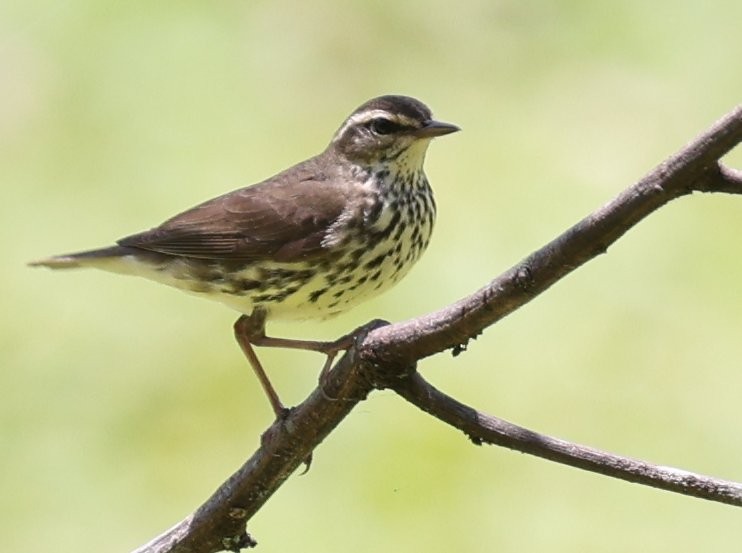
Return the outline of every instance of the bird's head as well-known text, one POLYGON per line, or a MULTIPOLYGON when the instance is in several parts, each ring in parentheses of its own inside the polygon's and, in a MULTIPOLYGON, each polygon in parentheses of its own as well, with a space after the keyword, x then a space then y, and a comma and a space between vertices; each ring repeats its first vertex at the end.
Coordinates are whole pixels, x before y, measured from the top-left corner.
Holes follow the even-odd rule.
POLYGON ((357 108, 343 123, 333 137, 330 147, 334 149, 336 154, 352 163, 368 166, 390 163, 399 163, 415 169, 421 169, 428 143, 433 138, 458 131, 460 127, 434 120, 429 108, 421 102, 411 97, 395 95, 388 95, 372 99, 357 108))

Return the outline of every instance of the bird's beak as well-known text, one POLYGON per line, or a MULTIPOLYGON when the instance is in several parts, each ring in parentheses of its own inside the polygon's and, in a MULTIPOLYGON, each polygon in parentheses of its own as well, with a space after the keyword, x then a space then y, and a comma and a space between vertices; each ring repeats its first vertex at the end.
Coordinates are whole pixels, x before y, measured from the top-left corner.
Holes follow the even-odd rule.
POLYGON ((414 136, 421 138, 431 138, 456 132, 461 130, 458 126, 440 121, 430 120, 420 128, 414 131, 414 136))

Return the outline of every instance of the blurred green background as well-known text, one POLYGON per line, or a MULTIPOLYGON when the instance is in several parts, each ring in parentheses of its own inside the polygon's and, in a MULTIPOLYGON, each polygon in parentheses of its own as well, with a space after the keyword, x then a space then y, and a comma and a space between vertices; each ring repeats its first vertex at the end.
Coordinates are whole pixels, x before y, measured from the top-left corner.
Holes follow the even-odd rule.
MULTIPOLYGON (((0 322, 0 551, 128 551, 186 516, 253 451, 272 414, 230 332, 235 312, 150 283, 92 271, 53 273, 23 266, 32 258, 110 244, 118 237, 150 227, 183 208, 233 188, 260 180, 323 149, 342 119, 366 98, 385 93, 411 94, 430 104, 439 118, 459 124, 465 131, 433 143, 426 168, 437 194, 440 215, 431 248, 407 279, 387 295, 332 322, 271 325, 274 335, 333 338, 374 317, 403 320, 438 308, 468 294, 608 200, 741 101, 742 5, 738 0, 712 2, 466 1, 361 2, 319 1, 122 2, 33 0, 0 4, 0 153, 3 307, 0 322)), ((543 432, 612 451, 729 479, 742 480, 740 414, 742 391, 742 198, 699 195, 673 203, 638 226, 607 253, 480 337, 463 356, 439 355, 419 367, 438 387, 475 407, 543 432)), ((384 391, 365 401, 317 451, 311 472, 291 479, 249 525, 262 551, 669 551, 730 551, 739 549, 740 510, 615 481, 493 447, 475 448, 461 435, 384 391)), ((261 351, 264 362, 287 403, 298 403, 314 387, 322 359, 311 353, 261 351)), ((727 161, 742 168, 742 152, 727 161)))

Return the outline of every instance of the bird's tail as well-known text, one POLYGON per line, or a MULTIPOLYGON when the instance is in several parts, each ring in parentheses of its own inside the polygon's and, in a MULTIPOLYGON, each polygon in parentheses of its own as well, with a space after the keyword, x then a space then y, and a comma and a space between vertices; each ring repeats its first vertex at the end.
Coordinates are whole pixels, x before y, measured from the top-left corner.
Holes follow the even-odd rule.
POLYGON ((55 256, 29 262, 28 265, 33 267, 40 266, 47 267, 53 269, 63 269, 99 266, 113 259, 119 258, 133 253, 131 248, 116 246, 111 247, 75 253, 55 256))

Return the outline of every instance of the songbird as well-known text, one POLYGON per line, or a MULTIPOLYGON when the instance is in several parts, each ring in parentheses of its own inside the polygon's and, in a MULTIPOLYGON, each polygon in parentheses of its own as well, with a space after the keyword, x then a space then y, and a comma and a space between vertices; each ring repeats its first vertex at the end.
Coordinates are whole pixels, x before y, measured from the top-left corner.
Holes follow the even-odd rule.
POLYGON ((352 334, 328 343, 265 336, 265 321, 275 319, 329 319, 388 289, 404 277, 429 244, 436 214, 435 200, 422 166, 431 138, 459 131, 458 126, 434 120, 428 107, 414 98, 389 94, 365 102, 344 121, 324 151, 260 183, 224 194, 177 215, 154 228, 119 240, 115 246, 41 259, 30 264, 54 269, 88 267, 142 277, 224 303, 242 313, 234 326, 235 337, 258 377, 278 417, 286 411, 253 350, 253 345, 305 349, 327 354, 326 371, 337 353, 351 346, 352 334))

